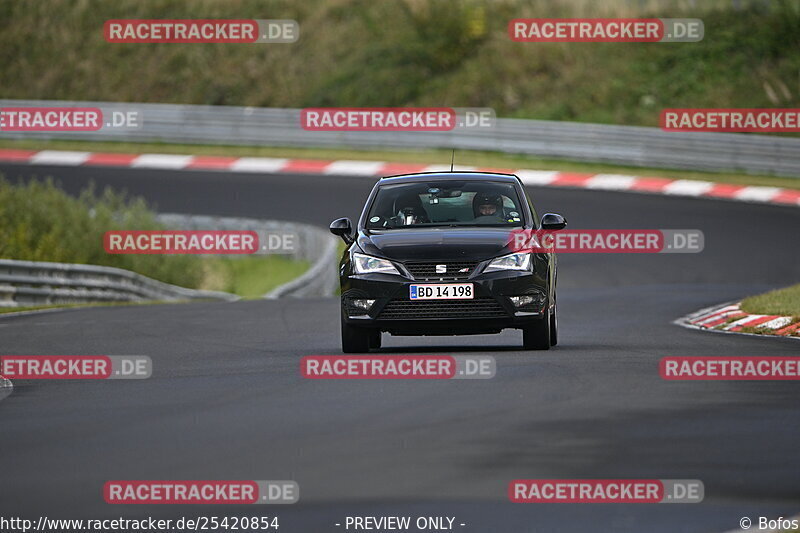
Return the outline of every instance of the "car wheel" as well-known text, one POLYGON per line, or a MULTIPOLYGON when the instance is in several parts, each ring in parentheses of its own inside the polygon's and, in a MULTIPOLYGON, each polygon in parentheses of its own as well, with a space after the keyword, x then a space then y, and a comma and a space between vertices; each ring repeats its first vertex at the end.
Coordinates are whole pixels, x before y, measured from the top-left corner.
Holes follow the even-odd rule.
POLYGON ((381 330, 377 329, 369 333, 369 347, 372 349, 377 349, 381 348, 382 340, 381 330))
POLYGON ((554 305, 552 313, 550 320, 550 345, 553 346, 557 345, 558 341, 558 330, 557 307, 557 302, 554 297, 554 305))
POLYGON ((348 325, 342 316, 341 323, 341 339, 342 351, 345 353, 364 353, 369 351, 370 347, 370 331, 348 325))
POLYGON ((523 347, 527 350, 548 350, 551 345, 551 316, 548 312, 543 318, 535 320, 531 325, 523 327, 523 347))

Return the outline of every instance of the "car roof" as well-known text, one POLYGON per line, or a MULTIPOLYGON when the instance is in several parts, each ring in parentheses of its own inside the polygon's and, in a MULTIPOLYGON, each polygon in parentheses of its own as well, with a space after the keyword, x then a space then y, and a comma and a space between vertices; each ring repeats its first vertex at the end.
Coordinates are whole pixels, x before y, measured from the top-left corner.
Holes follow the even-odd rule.
POLYGON ((444 172, 428 172, 382 177, 379 184, 389 184, 423 182, 433 179, 439 180, 460 181, 483 181, 487 180, 514 183, 520 183, 519 179, 516 175, 499 173, 471 171, 466 171, 444 172))

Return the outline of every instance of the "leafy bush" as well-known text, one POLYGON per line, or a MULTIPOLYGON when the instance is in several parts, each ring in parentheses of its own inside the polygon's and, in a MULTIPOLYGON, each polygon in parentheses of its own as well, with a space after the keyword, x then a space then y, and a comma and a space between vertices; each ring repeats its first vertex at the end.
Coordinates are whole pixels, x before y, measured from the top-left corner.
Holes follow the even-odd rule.
POLYGON ((175 255, 108 255, 103 248, 103 234, 111 230, 151 230, 164 229, 141 198, 128 198, 123 194, 107 189, 98 194, 93 188, 86 189, 77 198, 67 195, 49 179, 43 182, 31 181, 26 184, 11 184, 0 175, 0 257, 10 259, 103 265, 127 269, 165 282, 193 288, 198 287, 203 279, 203 266, 200 257, 175 255))
POLYGON ((415 106, 491 107, 504 116, 656 126, 662 107, 800 107, 797 73, 800 69, 800 11, 796 0, 481 0, 149 0, 90 0, 25 2, 0 0, 0 97, 290 107, 329 106, 415 106), (514 43, 508 37, 507 24, 514 17, 696 17, 705 20, 705 39, 698 43, 514 43), (296 19, 300 25, 300 40, 293 44, 111 44, 104 41, 101 30, 106 19, 169 18, 268 18, 296 19))

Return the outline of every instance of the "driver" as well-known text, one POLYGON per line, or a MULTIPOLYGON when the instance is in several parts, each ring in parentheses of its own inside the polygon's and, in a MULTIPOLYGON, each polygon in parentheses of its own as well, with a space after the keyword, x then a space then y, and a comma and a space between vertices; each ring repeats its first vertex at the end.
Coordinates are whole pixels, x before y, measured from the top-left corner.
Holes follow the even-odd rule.
POLYGON ((500 195, 485 193, 477 193, 473 200, 473 211, 476 219, 486 217, 495 218, 501 220, 503 219, 503 201, 500 195))
POLYGON ((395 202, 395 219, 402 225, 408 225, 429 223, 430 220, 418 194, 412 191, 408 191, 399 196, 395 202))

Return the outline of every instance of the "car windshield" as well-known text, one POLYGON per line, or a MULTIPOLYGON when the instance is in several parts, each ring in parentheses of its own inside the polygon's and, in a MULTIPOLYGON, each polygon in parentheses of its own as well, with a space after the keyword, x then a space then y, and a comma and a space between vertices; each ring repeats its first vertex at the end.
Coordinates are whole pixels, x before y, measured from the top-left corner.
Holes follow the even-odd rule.
POLYGON ((522 226, 524 221, 519 197, 514 184, 489 181, 461 181, 444 180, 440 181, 418 182, 381 186, 368 214, 366 228, 371 229, 391 229, 415 227, 450 226, 522 226))

